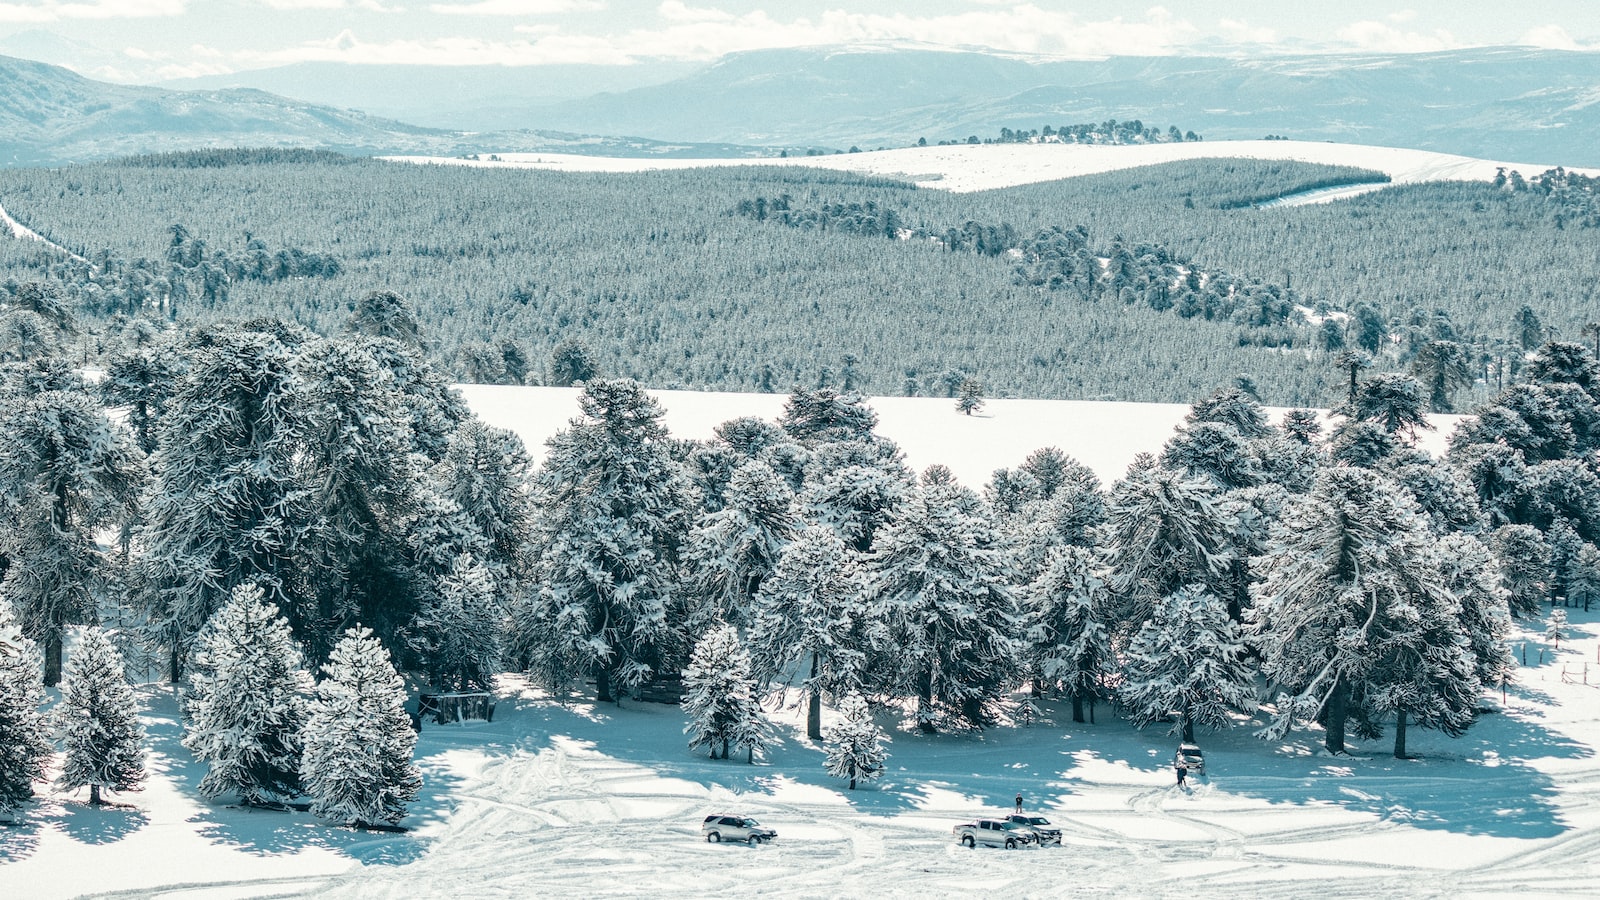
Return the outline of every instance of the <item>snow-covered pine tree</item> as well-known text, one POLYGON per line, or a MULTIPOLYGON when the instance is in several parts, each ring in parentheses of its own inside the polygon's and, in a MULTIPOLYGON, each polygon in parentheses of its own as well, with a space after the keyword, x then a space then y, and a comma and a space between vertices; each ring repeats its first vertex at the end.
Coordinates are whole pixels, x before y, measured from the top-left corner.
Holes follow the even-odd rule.
POLYGON ((685 553, 685 568, 699 607, 690 622, 719 619, 747 626, 754 620, 753 602, 764 581, 771 575, 785 546, 792 540, 799 525, 794 506, 794 496, 787 483, 762 460, 749 460, 738 467, 728 482, 723 509, 706 516, 691 534, 685 553))
POLYGON ((502 670, 503 635, 506 629, 506 616, 497 598, 495 581, 489 570, 468 554, 455 558, 451 571, 440 581, 437 597, 427 603, 414 627, 424 668, 434 685, 448 691, 483 691, 491 688, 494 676, 502 670))
POLYGON ((1574 606, 1581 605, 1585 612, 1589 611, 1592 605, 1600 601, 1600 549, 1593 544, 1585 542, 1569 564, 1568 579, 1568 599, 1574 606))
POLYGON ((1249 487, 1262 483, 1264 476, 1246 438, 1230 425, 1213 422, 1197 422, 1180 429, 1167 443, 1161 457, 1162 467, 1182 471, 1197 477, 1210 477, 1220 490, 1228 490, 1249 487))
POLYGON ((386 651, 371 630, 357 626, 347 630, 330 655, 302 734, 301 782, 316 816, 339 823, 358 826, 396 823, 406 816, 406 805, 417 797, 422 779, 411 758, 417 737, 404 707, 405 689, 386 651))
POLYGON ((1072 698, 1074 722, 1084 722, 1084 704, 1104 695, 1105 683, 1115 664, 1106 617, 1110 601, 1093 552, 1083 547, 1070 546, 1053 549, 1041 575, 1022 590, 1025 639, 1028 645, 1031 667, 1044 683, 1058 687, 1072 698))
POLYGON ((968 416, 981 409, 985 404, 982 385, 976 379, 970 377, 963 379, 958 389, 958 400, 956 407, 958 411, 968 416))
POLYGON ((551 687, 564 686, 580 672, 595 675, 597 699, 610 702, 614 690, 628 690, 648 680, 656 671, 672 671, 683 658, 682 636, 675 633, 668 612, 678 605, 679 551, 691 525, 692 488, 683 466, 673 457, 661 406, 632 380, 595 380, 586 383, 579 399, 584 415, 550 440, 548 457, 535 479, 535 503, 540 512, 534 541, 539 558, 536 576, 541 590, 518 613, 519 642, 537 654, 529 663, 551 687))
POLYGON ((532 468, 525 447, 515 433, 486 425, 476 417, 461 424, 451 437, 446 454, 441 480, 444 494, 453 499, 488 543, 488 551, 481 560, 499 578, 508 580, 508 592, 523 580, 522 561, 524 547, 529 539, 535 515, 532 499, 532 468))
POLYGON ((1545 637, 1557 651, 1560 647, 1560 643, 1564 638, 1568 623, 1568 618, 1565 609, 1555 608, 1551 612, 1546 621, 1545 637))
POLYGON ((1508 604, 1513 614, 1521 616, 1535 615, 1540 611, 1548 591, 1546 583, 1550 576, 1550 549, 1542 534, 1530 525, 1513 524, 1501 526, 1492 534, 1492 546, 1502 577, 1502 582, 1508 593, 1508 604))
POLYGON ((683 671, 684 694, 683 709, 690 720, 683 730, 690 735, 689 749, 708 748, 712 759, 727 759, 731 748, 737 743, 751 752, 766 746, 759 704, 751 674, 750 656, 733 625, 716 622, 695 645, 690 661, 683 671))
POLYGON ((299 631, 309 627, 313 618, 298 556, 311 528, 306 494, 295 466, 302 443, 304 402, 289 347, 275 334, 247 329, 208 328, 196 332, 181 350, 190 363, 156 428, 157 450, 151 459, 154 478, 146 496, 144 521, 138 532, 143 548, 133 573, 135 595, 141 599, 159 639, 169 649, 169 679, 178 682, 194 637, 237 584, 257 583, 299 631))
POLYGON ((1477 536, 1454 534, 1442 537, 1438 546, 1440 568, 1447 588, 1460 604, 1460 625, 1474 658, 1475 672, 1483 687, 1502 685, 1512 678, 1516 667, 1508 641, 1512 630, 1512 622, 1508 602, 1509 595, 1494 555, 1477 536))
POLYGON ((185 747, 210 767, 197 788, 206 798, 234 794, 245 805, 266 805, 300 794, 301 741, 313 684, 287 622, 256 585, 241 585, 233 590, 230 600, 214 615, 196 641, 185 708, 187 713, 185 747))
POLYGON ((1477 699, 1482 690, 1472 647, 1464 630, 1460 602, 1447 590, 1418 594, 1412 603, 1410 628, 1387 632, 1374 646, 1378 661, 1368 689, 1369 704, 1378 713, 1392 713, 1396 718, 1394 748, 1395 759, 1408 759, 1406 748, 1407 725, 1438 729, 1453 736, 1463 733, 1475 717, 1477 699))
POLYGON ((822 387, 815 390, 796 390, 789 398, 778 424, 794 440, 808 448, 830 442, 868 440, 878 420, 877 413, 867 406, 860 395, 848 392, 840 393, 831 388, 822 387))
POLYGON ((807 697, 807 734, 814 740, 821 740, 821 704, 824 693, 837 695, 858 685, 868 646, 856 562, 832 529, 814 525, 804 527, 783 551, 771 576, 764 581, 755 601, 755 612, 751 635, 753 673, 762 684, 777 679, 801 664, 802 688, 807 697))
POLYGON ((1403 489, 1366 468, 1337 466, 1323 469, 1311 494, 1293 501, 1274 528, 1268 552, 1255 561, 1263 580, 1253 587, 1252 630, 1261 652, 1263 674, 1287 691, 1278 695, 1276 717, 1263 734, 1280 738, 1296 721, 1324 721, 1328 752, 1343 753, 1346 727, 1352 720, 1364 736, 1377 737, 1370 694, 1384 676, 1385 647, 1413 640, 1421 610, 1445 604, 1448 592, 1439 569, 1435 542, 1413 500, 1403 489))
POLYGON ((303 482, 311 488, 309 500, 315 539, 304 544, 305 568, 316 607, 315 620, 300 624, 298 632, 316 659, 324 658, 339 632, 359 620, 387 641, 399 633, 417 615, 422 597, 404 570, 404 532, 421 476, 413 450, 410 422, 390 377, 358 340, 310 340, 299 346, 293 367, 303 393, 304 446, 297 459, 303 482))
POLYGON ((132 438, 84 392, 49 390, 7 403, 0 419, 0 513, 5 524, 0 551, 9 562, 2 586, 25 633, 44 647, 44 682, 51 687, 60 681, 63 637, 68 626, 96 621, 98 604, 114 575, 114 565, 96 542, 96 532, 130 518, 145 472, 144 461, 132 438))
POLYGON ((1021 652, 1019 607, 1011 586, 1011 571, 987 520, 966 511, 971 493, 955 485, 930 485, 914 491, 880 532, 872 555, 866 561, 866 592, 872 619, 882 624, 877 665, 887 679, 883 687, 918 699, 918 726, 931 734, 946 717, 957 717, 978 728, 991 724, 1019 675, 1021 652))
POLYGON ((0 815, 14 821, 21 806, 34 796, 33 784, 43 778, 45 761, 53 750, 46 718, 42 710, 45 699, 41 675, 41 657, 35 644, 24 636, 5 598, 0 595, 0 815))
POLYGON ((1174 713, 1178 716, 1168 733, 1181 734, 1182 740, 1193 742, 1196 723, 1214 730, 1232 726, 1230 711, 1252 712, 1256 705, 1244 638, 1237 623, 1229 618, 1225 603, 1198 585, 1188 585, 1161 600, 1129 644, 1123 662, 1120 696, 1132 724, 1141 729, 1174 713))
POLYGON ((853 551, 864 554, 870 551, 877 532, 914 487, 915 477, 903 461, 903 456, 893 442, 875 439, 821 444, 812 451, 800 504, 805 520, 832 527, 853 551))
POLYGON ((883 746, 884 734, 874 721, 868 704, 860 695, 851 693, 843 697, 839 704, 840 721, 830 731, 825 767, 829 775, 849 780, 849 789, 856 789, 858 782, 874 780, 882 774, 888 754, 883 746))
POLYGON ((1230 534, 1234 526, 1219 502, 1217 487, 1211 480, 1152 465, 1134 465, 1125 478, 1114 485, 1107 506, 1104 551, 1111 576, 1108 582, 1114 605, 1113 619, 1125 637, 1131 637, 1149 616, 1157 602, 1189 584, 1200 584, 1226 594, 1226 578, 1233 558, 1230 534))
POLYGON ((1236 386, 1227 386, 1218 389, 1208 397, 1194 403, 1184 421, 1191 426, 1202 423, 1211 423, 1229 426, 1242 438, 1252 440, 1268 436, 1271 432, 1265 412, 1259 401, 1241 388, 1236 386))
POLYGON ((91 805, 103 804, 101 792, 138 791, 145 777, 143 750, 144 733, 137 720, 137 700, 125 674, 122 657, 104 630, 91 626, 81 631, 67 663, 61 701, 55 711, 56 724, 64 742, 65 758, 56 786, 69 792, 88 785, 91 805))

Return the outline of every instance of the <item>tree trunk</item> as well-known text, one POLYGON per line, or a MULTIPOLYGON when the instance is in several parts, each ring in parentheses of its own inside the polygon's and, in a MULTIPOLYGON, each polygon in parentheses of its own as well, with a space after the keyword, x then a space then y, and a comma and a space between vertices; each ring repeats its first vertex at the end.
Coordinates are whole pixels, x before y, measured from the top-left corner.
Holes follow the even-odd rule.
POLYGON ((1089 724, 1095 724, 1095 716, 1096 698, 1092 693, 1089 697, 1089 724))
POLYGON ((1394 758, 1399 759, 1408 759, 1406 748, 1407 710, 1401 709, 1397 714, 1394 748, 1394 758))
POLYGON ((932 702, 932 676, 930 672, 923 672, 919 677, 918 709, 919 727, 924 734, 935 734, 937 730, 929 716, 931 712, 932 702))
POLYGON ((856 767, 853 763, 850 769, 849 790, 855 790, 857 786, 857 771, 856 767))
POLYGON ((1348 713, 1349 688, 1341 678, 1336 684, 1328 699, 1326 711, 1325 747, 1330 754, 1342 755, 1347 753, 1345 745, 1345 736, 1348 713))
POLYGON ((1072 696, 1072 721, 1080 724, 1085 721, 1084 714, 1084 706, 1082 694, 1075 691, 1072 696))
POLYGON ((603 703, 613 701, 611 690, 610 677, 609 671, 603 666, 598 667, 595 674, 596 682, 596 701, 603 703))
POLYGON ((169 683, 178 684, 181 680, 183 667, 182 664, 182 657, 179 648, 175 641, 169 653, 169 683))
POLYGON ((729 739, 725 737, 722 741, 721 750, 721 758, 725 760, 730 758, 730 743, 729 739))
POLYGON ((59 684, 62 674, 63 641, 60 632, 56 631, 47 636, 45 642, 45 663, 43 677, 43 684, 47 687, 53 687, 59 684))
POLYGON ((1193 721, 1186 713, 1182 718, 1182 741, 1188 743, 1195 743, 1193 721))
POLYGON ((819 654, 813 652, 810 670, 811 682, 807 713, 807 737, 813 740, 821 740, 821 707, 820 690, 816 685, 816 680, 819 674, 820 666, 819 654))
POLYGON ((103 805, 104 802, 100 793, 100 786, 97 784, 90 784, 90 804, 93 806, 103 805))

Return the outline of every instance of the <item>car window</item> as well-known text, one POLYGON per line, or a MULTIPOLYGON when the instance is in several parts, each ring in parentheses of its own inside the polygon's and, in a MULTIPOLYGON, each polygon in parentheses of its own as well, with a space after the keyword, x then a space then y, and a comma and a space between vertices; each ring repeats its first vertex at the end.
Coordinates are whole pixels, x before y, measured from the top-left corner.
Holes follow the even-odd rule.
POLYGON ((737 826, 740 824, 738 819, 730 817, 725 817, 720 820, 719 824, 730 826, 737 826))

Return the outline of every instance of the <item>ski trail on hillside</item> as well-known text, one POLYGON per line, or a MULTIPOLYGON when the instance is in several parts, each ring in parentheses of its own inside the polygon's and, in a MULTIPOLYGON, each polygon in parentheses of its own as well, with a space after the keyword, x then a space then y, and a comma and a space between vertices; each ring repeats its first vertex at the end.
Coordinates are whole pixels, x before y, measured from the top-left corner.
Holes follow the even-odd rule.
POLYGON ((25 226, 15 219, 0 204, 0 225, 4 226, 14 240, 29 240, 41 243, 63 254, 76 261, 87 262, 86 259, 57 244, 25 226))

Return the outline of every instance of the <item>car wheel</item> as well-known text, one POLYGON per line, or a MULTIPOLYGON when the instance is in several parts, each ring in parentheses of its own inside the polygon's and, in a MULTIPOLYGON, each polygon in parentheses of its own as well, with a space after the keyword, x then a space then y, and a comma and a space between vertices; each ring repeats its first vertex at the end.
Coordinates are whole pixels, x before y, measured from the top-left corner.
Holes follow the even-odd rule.
POLYGON ((715 843, 720 842, 721 838, 720 833, 713 831, 708 834, 706 840, 711 843, 715 843))
POLYGON ((760 844, 760 838, 755 835, 749 835, 746 840, 749 845, 754 846, 760 844))
POLYGON ((968 848, 975 848, 975 840, 970 834, 961 838, 961 843, 968 848))
POLYGON ((1017 842, 1013 838, 1008 838, 1005 842, 1006 849, 1015 849, 1017 846, 1017 842))

